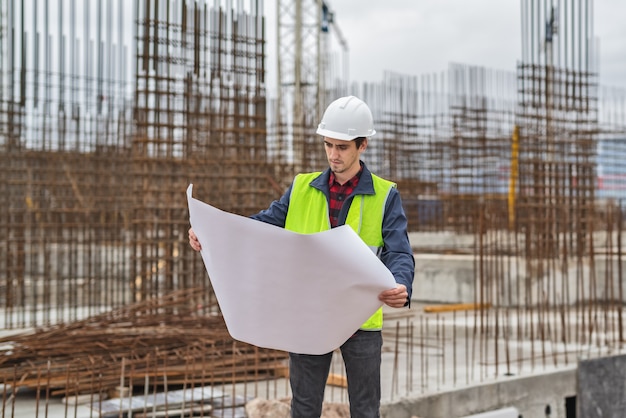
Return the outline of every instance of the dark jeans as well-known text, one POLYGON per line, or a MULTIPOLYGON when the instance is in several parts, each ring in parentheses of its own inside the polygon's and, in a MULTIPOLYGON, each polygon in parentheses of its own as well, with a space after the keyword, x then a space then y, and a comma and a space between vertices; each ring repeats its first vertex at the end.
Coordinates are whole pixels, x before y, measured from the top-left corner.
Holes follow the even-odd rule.
MULTIPOLYGON (((340 347, 346 370, 351 418, 379 418, 381 392, 380 373, 382 341, 382 335, 380 331, 359 331, 340 347)), ((291 412, 291 418, 319 418, 321 414, 325 387, 329 372, 333 352, 322 355, 310 355, 290 353, 290 381, 292 393, 291 412)))

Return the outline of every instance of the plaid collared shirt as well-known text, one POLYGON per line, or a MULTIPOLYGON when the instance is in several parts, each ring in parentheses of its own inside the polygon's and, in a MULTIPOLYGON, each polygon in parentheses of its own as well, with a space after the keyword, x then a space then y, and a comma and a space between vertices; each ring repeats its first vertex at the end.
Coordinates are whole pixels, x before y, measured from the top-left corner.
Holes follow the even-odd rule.
POLYGON ((363 169, 361 165, 360 171, 352 178, 342 185, 337 182, 334 173, 331 171, 329 179, 329 213, 330 223, 332 228, 338 226, 338 219, 343 203, 346 199, 354 190, 358 184, 363 169))

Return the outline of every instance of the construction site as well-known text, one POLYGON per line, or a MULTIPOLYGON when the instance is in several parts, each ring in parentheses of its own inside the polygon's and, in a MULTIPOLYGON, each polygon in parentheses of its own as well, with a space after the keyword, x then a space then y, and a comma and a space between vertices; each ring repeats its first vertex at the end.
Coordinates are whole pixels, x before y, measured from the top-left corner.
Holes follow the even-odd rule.
MULTIPOLYGON (((593 50, 593 0, 520 0, 522 55, 510 71, 454 63, 436 74, 402 74, 389 69, 381 80, 361 84, 347 83, 342 59, 346 42, 327 2, 276 0, 276 39, 268 39, 263 1, 101 0, 12 0, 0 2, 0 384, 2 417, 247 417, 246 404, 257 399, 280 401, 289 398, 287 353, 256 347, 233 339, 228 333, 202 259, 188 245, 189 216, 185 191, 193 183, 195 197, 225 211, 249 217, 281 196, 297 172, 324 170, 329 165, 316 129, 324 109, 334 98, 353 93, 371 106, 377 133, 363 157, 371 171, 398 184, 417 264, 411 308, 385 312, 382 416, 389 418, 451 418, 514 406, 522 417, 594 417, 581 394, 580 361, 616 361, 625 351, 623 243, 626 208, 626 89, 600 85, 593 50), (525 379, 533 396, 503 399, 504 388, 491 398, 484 386, 525 379), (276 88, 267 78, 267 60, 276 61, 276 88), (277 56, 267 56, 267 44, 276 42, 277 56), (536 379, 552 377, 550 391, 536 379), (466 394, 446 399, 444 393, 466 394)), ((336 352, 326 393, 328 404, 348 404, 340 352, 336 352)), ((613 407, 626 409, 623 399, 613 407)))

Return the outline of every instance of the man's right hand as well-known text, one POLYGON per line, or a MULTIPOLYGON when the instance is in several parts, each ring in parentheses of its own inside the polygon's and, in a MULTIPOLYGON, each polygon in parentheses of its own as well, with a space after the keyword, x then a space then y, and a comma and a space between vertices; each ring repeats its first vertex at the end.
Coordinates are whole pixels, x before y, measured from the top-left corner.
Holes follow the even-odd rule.
POLYGON ((192 248, 196 251, 200 251, 201 249, 201 245, 199 241, 192 228, 190 228, 188 232, 189 238, 189 243, 192 248))

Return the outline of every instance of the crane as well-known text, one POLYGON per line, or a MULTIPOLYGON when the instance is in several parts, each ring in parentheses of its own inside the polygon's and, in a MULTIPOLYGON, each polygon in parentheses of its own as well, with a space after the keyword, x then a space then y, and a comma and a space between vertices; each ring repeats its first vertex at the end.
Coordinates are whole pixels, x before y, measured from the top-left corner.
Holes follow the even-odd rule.
POLYGON ((276 15, 277 52, 276 73, 277 77, 276 124, 284 130, 283 135, 290 136, 293 144, 305 144, 293 153, 293 162, 303 161, 308 151, 306 137, 309 130, 317 124, 325 105, 330 62, 329 34, 336 36, 343 52, 344 67, 342 76, 347 83, 347 65, 348 45, 336 22, 335 15, 327 2, 323 0, 277 0, 276 15))

